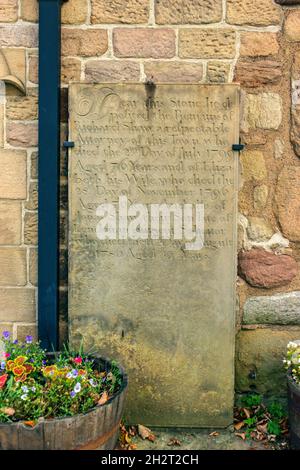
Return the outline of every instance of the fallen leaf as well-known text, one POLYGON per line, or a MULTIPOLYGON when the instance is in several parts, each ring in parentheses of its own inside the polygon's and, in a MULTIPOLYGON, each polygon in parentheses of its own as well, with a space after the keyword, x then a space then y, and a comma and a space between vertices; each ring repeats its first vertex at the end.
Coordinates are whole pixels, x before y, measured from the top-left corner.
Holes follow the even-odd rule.
POLYGON ((166 445, 171 446, 181 446, 181 444, 180 440, 179 440, 176 438, 171 438, 168 444, 166 445))
POLYGON ((237 432, 238 431, 244 426, 244 421, 241 421, 235 424, 234 423, 234 428, 237 432))
POLYGON ((210 433, 209 436, 211 437, 215 437, 219 436, 219 432, 215 432, 217 431, 210 433))
POLYGON ((261 432, 262 433, 267 433, 267 423, 265 424, 258 424, 257 427, 257 431, 261 432))
POLYGON ((23 424, 25 424, 25 425, 30 427, 34 427, 36 423, 35 421, 24 421, 23 424))
POLYGON ((251 413, 250 412, 247 408, 243 408, 243 410, 245 414, 247 419, 249 419, 251 417, 251 413))
POLYGON ((105 391, 104 391, 101 397, 98 402, 98 405, 102 405, 106 403, 107 402, 109 397, 107 392, 105 391))
POLYGON ((138 424, 138 433, 139 435, 143 440, 147 439, 152 442, 154 442, 156 438, 155 436, 150 429, 142 425, 138 424))
POLYGON ((236 436, 242 438, 240 439, 245 440, 246 438, 246 437, 245 433, 235 433, 236 436))
POLYGON ((5 408, 1 408, 0 411, 1 412, 9 416, 13 416, 15 413, 15 409, 14 409, 10 407, 3 407, 5 408))

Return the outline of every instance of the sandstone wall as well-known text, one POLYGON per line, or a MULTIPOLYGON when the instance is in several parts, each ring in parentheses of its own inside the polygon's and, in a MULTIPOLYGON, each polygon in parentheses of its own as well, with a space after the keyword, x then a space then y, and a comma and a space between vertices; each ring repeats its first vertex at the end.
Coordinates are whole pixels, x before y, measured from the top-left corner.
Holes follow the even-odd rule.
MULTIPOLYGON (((241 155, 241 176, 239 232, 239 263, 237 324, 236 385, 238 391, 257 390, 266 393, 283 393, 281 359, 287 340, 300 338, 300 160, 300 5, 283 7, 270 0, 70 0, 62 6, 62 99, 62 139, 66 138, 67 104, 67 86, 72 81, 101 82, 134 82, 152 78, 158 82, 220 83, 236 81, 242 83, 242 139, 247 148, 241 155)), ((10 329, 17 338, 36 329, 37 243, 37 89, 38 82, 37 59, 37 0, 2 0, 0 7, 0 78, 7 75, 7 69, 17 79, 15 84, 26 93, 8 84, 5 95, 0 92, 0 158, 1 162, 0 197, 0 329, 10 329)), ((62 150, 61 179, 61 283, 60 290, 61 338, 65 338, 67 327, 67 176, 66 155, 62 150)))

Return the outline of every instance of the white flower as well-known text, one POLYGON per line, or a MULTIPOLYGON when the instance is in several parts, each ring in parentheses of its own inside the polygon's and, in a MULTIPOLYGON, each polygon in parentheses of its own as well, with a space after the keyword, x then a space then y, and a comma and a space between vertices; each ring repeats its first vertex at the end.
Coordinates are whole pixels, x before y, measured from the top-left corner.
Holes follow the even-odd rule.
POLYGON ((68 372, 66 376, 66 378, 70 379, 74 377, 73 376, 71 372, 68 372))
POLYGON ((27 398, 27 394, 23 394, 21 397, 22 400, 26 400, 27 398))
POLYGON ((27 386, 22 386, 21 388, 25 395, 26 393, 27 395, 28 391, 29 391, 27 386))
POLYGON ((92 387, 96 387, 97 385, 97 383, 93 380, 95 379, 90 379, 89 382, 92 387))
POLYGON ((30 388, 32 389, 31 390, 34 392, 36 391, 36 387, 34 386, 30 388))
POLYGON ((79 393, 81 390, 81 384, 78 382, 77 382, 74 388, 74 392, 77 393, 79 393))

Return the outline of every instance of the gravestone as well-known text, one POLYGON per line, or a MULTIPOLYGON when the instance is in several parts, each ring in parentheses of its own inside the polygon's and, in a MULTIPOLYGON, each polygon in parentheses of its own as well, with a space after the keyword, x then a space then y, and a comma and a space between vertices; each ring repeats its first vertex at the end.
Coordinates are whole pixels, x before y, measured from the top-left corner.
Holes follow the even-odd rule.
POLYGON ((70 341, 77 346, 83 341, 85 349, 120 361, 129 373, 129 389, 126 415, 129 421, 148 425, 194 427, 225 426, 232 422, 234 383, 234 368, 237 182, 237 156, 231 145, 239 142, 239 91, 236 85, 155 85, 151 84, 74 84, 70 86, 70 139, 76 143, 69 156, 69 304, 70 341))

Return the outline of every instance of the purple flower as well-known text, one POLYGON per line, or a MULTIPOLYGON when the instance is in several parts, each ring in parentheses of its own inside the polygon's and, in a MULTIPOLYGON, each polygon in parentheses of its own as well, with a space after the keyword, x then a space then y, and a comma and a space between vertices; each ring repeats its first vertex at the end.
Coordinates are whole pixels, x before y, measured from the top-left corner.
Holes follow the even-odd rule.
POLYGON ((74 398, 76 394, 73 390, 72 392, 71 390, 70 395, 73 399, 74 398))
POLYGON ((10 332, 8 331, 3 331, 3 333, 2 333, 4 338, 7 339, 10 337, 10 332))
POLYGON ((30 362, 34 362, 34 359, 32 358, 31 357, 30 362))
POLYGON ((13 344, 16 344, 14 345, 18 344, 18 340, 17 339, 13 341, 13 344))
POLYGON ((1 370, 4 370, 6 366, 6 365, 5 361, 2 361, 0 365, 1 370))
POLYGON ((97 385, 97 384, 95 380, 91 378, 90 380, 89 378, 89 382, 92 387, 96 387, 97 385))
POLYGON ((45 365, 46 365, 46 360, 42 360, 42 364, 45 365))
POLYGON ((74 378, 78 376, 78 371, 75 369, 74 368, 71 372, 73 378, 74 376, 74 378))
POLYGON ((27 335, 26 338, 26 342, 27 344, 31 344, 33 340, 33 337, 31 335, 27 335))

